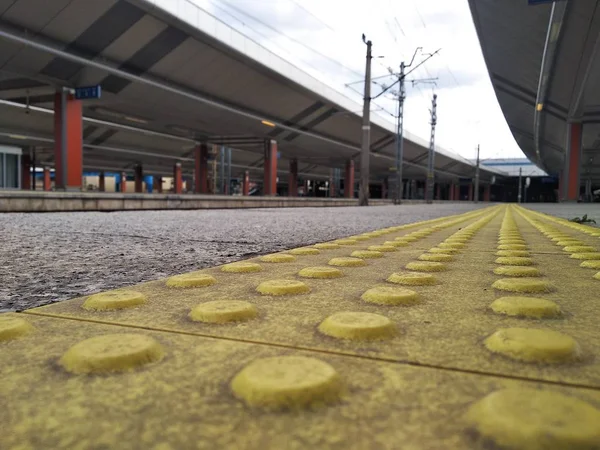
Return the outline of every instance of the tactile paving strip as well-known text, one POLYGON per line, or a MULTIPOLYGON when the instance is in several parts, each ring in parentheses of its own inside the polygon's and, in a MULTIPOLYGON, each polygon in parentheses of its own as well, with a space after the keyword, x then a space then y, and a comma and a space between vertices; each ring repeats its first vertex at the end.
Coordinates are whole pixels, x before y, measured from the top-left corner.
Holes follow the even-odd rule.
MULTIPOLYGON (((185 279, 198 287, 173 287, 165 280, 142 284, 105 298, 82 298, 30 310, 15 316, 26 319, 35 329, 14 340, 0 344, 4 383, 0 392, 8 407, 0 418, 13 432, 0 436, 0 447, 42 448, 41 443, 55 443, 50 448, 113 448, 118 443, 131 443, 124 448, 342 448, 397 447, 400 441, 403 448, 487 448, 490 439, 500 445, 504 441, 484 426, 471 423, 462 416, 471 405, 487 395, 507 387, 566 393, 600 409, 600 331, 597 326, 600 308, 594 300, 599 282, 534 227, 535 220, 550 221, 513 206, 489 208, 468 214, 351 237, 330 245, 279 253, 292 257, 247 260, 244 264, 200 270, 185 279), (343 391, 330 404, 315 406, 301 411, 270 411, 250 406, 230 390, 229 383, 244 366, 262 357, 302 354, 328 363, 338 372, 343 391), (123 374, 69 374, 59 360, 68 348, 85 338, 110 333, 130 333, 154 336, 164 349, 164 357, 151 352, 135 359, 143 362, 155 356, 161 360, 123 374), (536 362, 516 358, 513 349, 502 355, 489 345, 490 338, 502 330, 526 328, 566 335, 574 347, 573 357, 557 362, 551 356, 536 362), (540 275, 534 278, 551 286, 542 292, 505 292, 494 287, 499 279, 525 279, 493 273, 500 266, 497 246, 517 245, 540 275), (495 300, 512 296, 550 300, 561 309, 558 317, 547 319, 509 315, 490 309, 495 300), (361 261, 361 265, 330 265, 332 260, 361 261), (363 251, 370 257, 358 258, 351 253, 363 251)), ((563 348, 536 342, 517 336, 518 355, 562 354, 563 348)), ((584 442, 600 442, 600 435, 591 434, 584 442)), ((81 370, 98 367, 94 360, 81 370)))

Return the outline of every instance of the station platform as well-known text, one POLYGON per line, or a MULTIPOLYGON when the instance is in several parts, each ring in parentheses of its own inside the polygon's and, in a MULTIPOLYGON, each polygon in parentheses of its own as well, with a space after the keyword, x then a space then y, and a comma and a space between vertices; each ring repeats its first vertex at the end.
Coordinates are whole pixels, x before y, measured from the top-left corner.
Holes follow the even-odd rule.
POLYGON ((600 229, 512 205, 497 205, 451 216, 401 225, 179 275, 160 280, 0 316, 1 421, 0 449, 68 448, 73 449, 128 448, 134 449, 377 448, 435 449, 446 448, 591 449, 600 447, 600 302, 600 229))
MULTIPOLYGON (((354 206, 358 205, 358 199, 315 197, 291 197, 239 196, 186 194, 147 194, 87 192, 8 191, 0 191, 0 213, 21 212, 64 212, 87 211, 121 211, 146 210, 216 209, 263 208, 354 206)), ((375 205, 392 204, 392 200, 372 199, 371 203, 375 205)), ((408 200, 407 203, 425 203, 418 200, 408 200)))

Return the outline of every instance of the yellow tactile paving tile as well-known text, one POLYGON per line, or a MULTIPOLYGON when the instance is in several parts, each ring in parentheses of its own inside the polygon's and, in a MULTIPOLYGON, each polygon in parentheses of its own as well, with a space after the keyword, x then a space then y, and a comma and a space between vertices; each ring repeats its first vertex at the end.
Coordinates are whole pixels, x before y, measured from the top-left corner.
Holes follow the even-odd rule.
POLYGON ((530 449, 545 448, 562 449, 595 448, 600 444, 600 391, 595 390, 413 366, 323 352, 315 352, 66 319, 12 314, 2 317, 27 321, 28 331, 0 343, 0 366, 2 370, 0 421, 0 449, 213 449, 218 448, 263 449, 359 449, 372 448, 395 449, 484 449, 504 447, 530 449))
MULTIPOLYGON (((365 248, 378 240, 395 240, 397 233, 390 233, 350 246, 322 251, 317 255, 296 255, 292 262, 266 263, 255 260, 262 268, 261 272, 229 273, 217 267, 199 272, 217 280, 213 285, 188 289, 168 287, 164 280, 140 285, 133 288, 146 296, 146 303, 138 307, 113 311, 91 311, 81 308, 87 298, 77 299, 32 310, 27 313, 67 317, 153 329, 277 345, 293 348, 310 349, 475 372, 497 374, 600 388, 600 331, 597 326, 600 315, 600 303, 583 299, 594 297, 598 283, 572 259, 552 253, 531 253, 531 267, 537 269, 541 276, 516 279, 509 274, 496 275, 493 271, 505 266, 496 262, 499 231, 507 209, 500 207, 469 216, 469 220, 435 232, 393 252, 385 252, 383 258, 363 259, 364 267, 328 266, 332 258, 348 257, 355 250, 365 248), (568 335, 578 343, 578 357, 564 364, 542 365, 522 362, 490 351, 483 342, 501 328, 547 328, 568 335), (319 332, 319 325, 329 317, 341 312, 356 312, 382 315, 394 323, 397 332, 380 341, 340 340, 319 332), (530 319, 494 313, 490 305, 497 299, 513 295, 542 298, 556 303, 563 312, 559 319, 530 319), (256 308, 256 317, 244 321, 222 324, 200 322, 190 319, 190 312, 203 303, 222 300, 248 302, 256 308), (439 264, 443 271, 427 272, 436 279, 433 285, 400 285, 386 281, 395 274, 402 275, 410 263, 433 265, 439 264), (418 257, 431 252, 415 248, 416 243, 447 252, 453 259, 446 262, 422 261, 418 257), (328 268, 340 269, 344 276, 333 278, 307 278, 298 274, 311 268, 328 268), (497 289, 492 286, 510 286, 516 282, 542 287, 541 292, 524 294, 497 289), (263 295, 256 289, 267 281, 276 281, 277 295, 263 295), (381 287, 388 289, 373 302, 364 292, 381 287), (460 242, 466 245, 459 249, 436 247, 441 242, 460 242), (416 296, 406 294, 406 289, 414 291, 416 296), (484 252, 470 248, 486 248, 484 252)), ((528 249, 544 248, 553 244, 519 215, 512 212, 515 227, 528 249)))

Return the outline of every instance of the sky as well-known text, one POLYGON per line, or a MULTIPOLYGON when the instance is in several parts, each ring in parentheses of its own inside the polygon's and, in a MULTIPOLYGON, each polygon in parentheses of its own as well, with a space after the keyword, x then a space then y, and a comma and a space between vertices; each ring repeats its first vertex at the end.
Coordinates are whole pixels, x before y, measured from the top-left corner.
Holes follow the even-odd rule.
MULTIPOLYGON (((524 157, 508 128, 489 79, 471 16, 467 0, 191 0, 218 18, 331 87, 360 103, 362 98, 366 46, 361 39, 363 32, 373 43, 373 74, 372 97, 396 79, 389 72, 397 72, 401 61, 409 64, 418 47, 412 69, 439 48, 438 53, 407 76, 407 82, 404 120, 405 130, 429 141, 430 135, 430 110, 433 92, 438 96, 436 144, 467 158, 475 158, 477 145, 480 145, 482 159, 505 157, 524 157), (434 78, 435 84, 425 80, 434 78)), ((394 123, 397 106, 393 88, 373 102, 372 111, 394 123)))

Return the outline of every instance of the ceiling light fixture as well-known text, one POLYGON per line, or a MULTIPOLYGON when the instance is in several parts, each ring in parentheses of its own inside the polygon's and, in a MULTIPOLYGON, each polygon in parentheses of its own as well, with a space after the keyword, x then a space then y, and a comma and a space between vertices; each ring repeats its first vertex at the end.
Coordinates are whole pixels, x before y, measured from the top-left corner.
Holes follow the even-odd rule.
POLYGON ((270 127, 274 127, 276 126, 275 124, 271 122, 266 120, 262 120, 261 123, 270 127))

